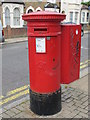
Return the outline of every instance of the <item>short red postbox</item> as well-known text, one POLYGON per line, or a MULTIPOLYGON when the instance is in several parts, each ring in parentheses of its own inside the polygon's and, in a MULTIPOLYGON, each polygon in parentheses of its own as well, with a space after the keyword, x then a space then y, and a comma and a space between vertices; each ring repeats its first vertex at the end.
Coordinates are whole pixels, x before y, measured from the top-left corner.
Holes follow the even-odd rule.
POLYGON ((27 29, 29 54, 29 61, 30 79, 30 107, 32 111, 40 115, 49 115, 54 114, 60 111, 61 109, 61 91, 60 80, 61 76, 60 71, 61 61, 61 27, 60 22, 65 19, 65 16, 66 15, 53 12, 47 12, 41 11, 43 12, 36 12, 23 15, 23 20, 27 21, 27 29))
POLYGON ((80 59, 81 43, 81 25, 69 24, 62 24, 61 27, 62 34, 60 35, 62 36, 61 39, 61 49, 62 53, 61 58, 61 78, 60 80, 61 84, 68 84, 78 79, 79 79, 80 67, 80 59))

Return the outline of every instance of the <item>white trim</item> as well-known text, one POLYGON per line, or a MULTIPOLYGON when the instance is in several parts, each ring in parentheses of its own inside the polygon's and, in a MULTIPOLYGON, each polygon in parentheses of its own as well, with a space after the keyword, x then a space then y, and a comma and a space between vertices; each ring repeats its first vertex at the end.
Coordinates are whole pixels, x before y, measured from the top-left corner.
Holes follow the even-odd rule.
POLYGON ((38 10, 41 11, 43 10, 39 7, 37 7, 36 10, 37 12, 38 10))
POLYGON ((10 28, 23 28, 23 26, 13 26, 10 28))
POLYGON ((31 6, 29 6, 26 11, 26 15, 30 9, 34 12, 35 11, 33 7, 31 6))
POLYGON ((24 24, 24 21, 22 20, 22 16, 24 12, 24 6, 20 4, 21 5, 17 4, 7 3, 3 3, 2 7, 3 9, 3 13, 2 11, 3 15, 3 27, 6 28, 5 21, 5 9, 8 7, 10 11, 10 27, 13 28, 22 28, 24 24), (18 8, 20 12, 20 25, 18 26, 14 26, 13 20, 14 14, 14 9, 17 8, 18 8))

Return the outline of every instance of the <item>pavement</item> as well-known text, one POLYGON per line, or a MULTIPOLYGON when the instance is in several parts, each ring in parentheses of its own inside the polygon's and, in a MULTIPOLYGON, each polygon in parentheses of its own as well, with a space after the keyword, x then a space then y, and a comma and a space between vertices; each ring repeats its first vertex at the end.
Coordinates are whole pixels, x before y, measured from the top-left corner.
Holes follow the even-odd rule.
POLYGON ((82 78, 76 81, 71 83, 68 85, 61 85, 62 87, 62 110, 56 114, 55 115, 45 116, 40 116, 34 113, 30 110, 30 104, 29 91, 27 95, 27 96, 23 98, 20 100, 14 102, 5 106, 1 109, 0 110, 0 118, 72 118, 70 119, 78 118, 78 120, 84 118, 88 118, 89 120, 90 116, 90 110, 89 106, 90 102, 88 105, 89 98, 90 100, 88 93, 88 78, 90 75, 90 74, 86 76, 85 76, 82 78))
POLYGON ((15 38, 5 39, 5 42, 0 43, 0 45, 6 44, 10 44, 15 43, 24 42, 28 40, 28 37, 22 37, 18 38, 15 38))

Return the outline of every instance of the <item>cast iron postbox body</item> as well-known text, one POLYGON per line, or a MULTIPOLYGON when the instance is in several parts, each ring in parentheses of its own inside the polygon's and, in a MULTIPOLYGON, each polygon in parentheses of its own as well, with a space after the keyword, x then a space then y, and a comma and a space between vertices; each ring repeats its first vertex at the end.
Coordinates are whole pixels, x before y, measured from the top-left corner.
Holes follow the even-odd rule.
POLYGON ((65 16, 66 15, 53 12, 47 12, 41 11, 43 12, 36 12, 24 15, 23 14, 23 18, 26 22, 27 20, 27 32, 28 36, 29 60, 30 80, 30 107, 32 111, 40 115, 47 115, 54 114, 60 111, 61 109, 61 91, 60 80, 61 76, 60 71, 61 61, 61 27, 60 22, 65 19, 65 16))

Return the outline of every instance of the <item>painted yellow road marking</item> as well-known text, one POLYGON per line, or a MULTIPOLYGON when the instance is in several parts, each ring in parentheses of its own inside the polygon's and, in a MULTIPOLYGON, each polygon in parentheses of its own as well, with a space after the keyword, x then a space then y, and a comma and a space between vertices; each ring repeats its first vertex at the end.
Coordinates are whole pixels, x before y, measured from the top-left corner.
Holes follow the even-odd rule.
POLYGON ((3 97, 4 99, 4 96, 0 96, 0 101, 3 97))
POLYGON ((81 62, 80 65, 83 65, 85 63, 81 62))
POLYGON ((0 102, 0 106, 13 100, 21 96, 25 95, 29 93, 29 89, 27 90, 26 90, 17 94, 12 96, 5 99, 0 102))
POLYGON ((7 96, 14 94, 23 90, 27 89, 29 85, 25 85, 25 86, 18 88, 7 93, 7 96))
POLYGON ((90 64, 90 60, 86 60, 85 62, 81 62, 80 65, 81 66, 85 64, 90 64))
MULTIPOLYGON (((3 100, 2 101, 0 101, 0 106, 11 101, 14 100, 19 97, 25 95, 29 93, 29 89, 27 89, 29 87, 29 85, 26 85, 19 88, 18 88, 7 93, 7 96, 6 96, 7 98, 5 98, 5 96, 0 96, 0 99, 2 99, 3 98, 3 100), (27 89, 27 90, 26 89, 27 89), (4 98, 5 98, 5 99, 4 98)), ((80 69, 82 69, 88 66, 88 63, 90 63, 90 60, 86 60, 85 62, 82 62, 80 63, 80 69)))
POLYGON ((85 64, 79 67, 81 68, 79 69, 82 69, 89 66, 87 65, 89 64, 85 64))

